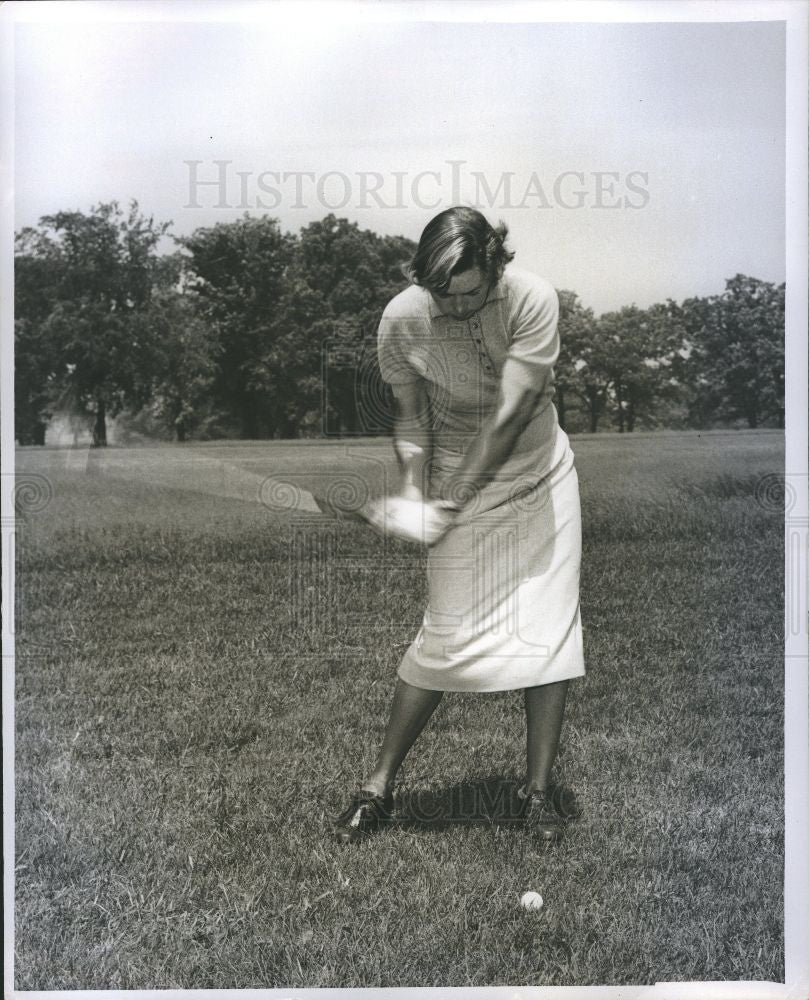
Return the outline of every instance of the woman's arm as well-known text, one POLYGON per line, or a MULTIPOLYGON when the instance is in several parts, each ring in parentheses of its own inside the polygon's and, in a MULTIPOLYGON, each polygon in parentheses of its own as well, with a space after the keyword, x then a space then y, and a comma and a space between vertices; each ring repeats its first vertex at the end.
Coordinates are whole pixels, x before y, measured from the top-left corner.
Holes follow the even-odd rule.
POLYGON ((502 372, 495 411, 485 422, 458 469, 451 475, 442 488, 442 497, 451 502, 468 503, 482 486, 491 481, 510 455, 515 444, 534 414, 536 405, 544 390, 550 373, 549 369, 535 366, 535 378, 527 379, 525 364, 508 358, 502 372))
POLYGON ((392 386, 395 404, 394 438, 393 443, 401 477, 399 495, 418 500, 424 499, 428 490, 427 473, 432 447, 432 435, 430 421, 429 399, 423 381, 392 386))

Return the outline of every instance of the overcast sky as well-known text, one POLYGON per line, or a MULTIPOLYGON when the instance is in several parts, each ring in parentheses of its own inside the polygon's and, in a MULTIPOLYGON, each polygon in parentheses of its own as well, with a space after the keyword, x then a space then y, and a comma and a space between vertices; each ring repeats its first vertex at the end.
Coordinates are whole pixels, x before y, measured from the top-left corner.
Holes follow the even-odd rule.
POLYGON ((16 37, 16 227, 35 224, 42 214, 132 198, 179 234, 251 213, 275 215, 291 231, 332 211, 382 233, 401 233, 415 239, 433 214, 459 200, 509 223, 518 263, 577 293, 595 311, 719 292, 737 271, 775 282, 784 281, 784 27, 779 22, 707 24, 546 24, 338 23, 314 17, 276 25, 265 17, 263 24, 128 23, 19 24, 16 37), (198 181, 224 180, 222 185, 192 186, 192 168, 198 181))

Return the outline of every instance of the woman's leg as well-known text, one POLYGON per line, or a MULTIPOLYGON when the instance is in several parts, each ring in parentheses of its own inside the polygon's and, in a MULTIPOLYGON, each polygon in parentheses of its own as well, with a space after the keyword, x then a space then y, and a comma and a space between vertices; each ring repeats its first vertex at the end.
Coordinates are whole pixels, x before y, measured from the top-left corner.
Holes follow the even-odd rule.
POLYGON ((527 729, 527 775, 525 789, 526 793, 537 790, 545 791, 549 783, 551 771, 558 750, 569 680, 524 689, 527 729))
POLYGON ((398 678, 384 740, 373 769, 361 785, 362 789, 384 795, 392 789, 396 774, 407 753, 441 700, 443 692, 417 688, 398 678))

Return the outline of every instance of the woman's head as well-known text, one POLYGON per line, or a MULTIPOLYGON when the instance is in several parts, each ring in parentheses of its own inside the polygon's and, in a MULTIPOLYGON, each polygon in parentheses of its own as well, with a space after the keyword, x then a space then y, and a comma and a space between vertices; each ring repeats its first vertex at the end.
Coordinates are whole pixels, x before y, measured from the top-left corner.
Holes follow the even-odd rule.
POLYGON ((432 219, 423 231, 415 254, 406 268, 406 274, 414 283, 424 287, 440 299, 450 293, 453 280, 463 275, 470 277, 460 284, 468 285, 477 271, 488 289, 499 280, 505 266, 515 255, 505 247, 507 228, 502 222, 494 229, 480 212, 467 207, 453 207, 442 212, 432 219))

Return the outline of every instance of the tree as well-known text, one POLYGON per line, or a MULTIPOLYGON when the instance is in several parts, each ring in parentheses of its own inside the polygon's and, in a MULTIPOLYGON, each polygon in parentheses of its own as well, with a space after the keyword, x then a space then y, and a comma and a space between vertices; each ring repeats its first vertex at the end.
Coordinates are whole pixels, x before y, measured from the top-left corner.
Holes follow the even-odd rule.
POLYGON ((381 237, 333 214, 304 228, 298 237, 281 233, 276 219, 255 219, 247 215, 237 222, 200 230, 180 242, 189 253, 190 287, 218 340, 219 372, 212 386, 220 405, 237 415, 243 437, 278 435, 289 437, 334 427, 358 431, 362 394, 368 387, 356 378, 357 356, 375 335, 378 318, 387 300, 406 284, 399 267, 416 246, 400 237, 381 237), (331 343, 336 339, 350 345, 355 359, 351 365, 323 371, 331 343), (328 397, 323 407, 324 375, 328 397))
POLYGON ((63 405, 93 420, 93 444, 106 445, 107 415, 114 416, 126 405, 139 406, 148 398, 153 371, 154 346, 149 335, 151 325, 144 321, 156 286, 167 279, 165 264, 157 255, 157 246, 170 223, 158 224, 142 215, 133 200, 126 215, 116 202, 94 206, 89 213, 63 212, 41 218, 38 227, 23 230, 17 238, 16 271, 19 366, 28 406, 37 398, 33 386, 26 384, 32 377, 45 380, 39 389, 50 404, 63 405), (43 293, 38 305, 30 291, 33 279, 43 279, 43 293))
POLYGON ((664 399, 671 398, 675 390, 671 375, 672 358, 678 345, 675 327, 670 323, 667 306, 655 306, 642 310, 633 305, 601 316, 598 321, 599 336, 605 357, 605 369, 609 375, 610 391, 619 432, 633 432, 638 418, 645 418, 647 423, 656 425, 655 412, 664 399))
POLYGON ((606 409, 610 384, 610 375, 608 363, 609 349, 605 348, 603 331, 591 310, 583 306, 575 293, 567 290, 559 290, 560 309, 559 329, 560 335, 560 352, 555 371, 556 400, 562 427, 566 427, 570 400, 579 400, 585 411, 588 429, 592 433, 597 432, 599 421, 606 409))
POLYGON ((298 272, 318 301, 318 318, 308 329, 317 346, 324 385, 314 386, 322 391, 321 420, 324 427, 342 433, 374 433, 381 429, 380 422, 384 417, 377 402, 385 393, 376 360, 376 332, 381 314, 387 302, 407 285, 401 265, 415 253, 416 244, 403 237, 384 237, 331 214, 320 221, 310 224, 301 231, 297 258, 298 272))
POLYGON ((727 421, 743 419, 751 429, 768 422, 784 427, 784 358, 785 287, 739 274, 727 281, 723 295, 699 299, 689 299, 682 304, 679 317, 685 330, 688 355, 686 367, 693 385, 691 412, 693 422, 702 425, 716 420, 727 421))
POLYGON ((178 442, 185 442, 204 420, 211 417, 211 387, 216 377, 218 345, 208 324, 197 312, 194 301, 187 295, 174 288, 163 292, 156 300, 148 320, 154 324, 153 341, 156 346, 156 371, 151 408, 158 419, 170 429, 178 442))
POLYGON ((190 237, 177 240, 188 251, 189 289, 198 301, 199 313, 210 325, 216 337, 218 369, 211 388, 219 404, 235 415, 243 438, 255 438, 272 434, 279 419, 279 397, 286 391, 285 382, 289 375, 283 371, 283 359, 277 356, 279 345, 286 334, 287 273, 293 259, 295 237, 281 232, 278 221, 269 217, 253 218, 246 213, 239 221, 196 230, 190 237), (273 367, 267 369, 268 357, 273 367))
POLYGON ((42 336, 41 328, 26 318, 15 320, 14 331, 15 355, 15 438, 22 445, 44 445, 47 425, 52 416, 50 381, 52 376, 51 365, 51 353, 42 336))
POLYGON ((56 297, 57 273, 47 254, 38 254, 36 235, 32 229, 19 234, 16 241, 15 279, 15 436, 21 444, 44 444, 46 426, 52 415, 52 382, 56 368, 56 360, 51 345, 43 331, 43 324, 54 304, 56 297))
POLYGON ((560 306, 559 323, 560 353, 554 369, 555 383, 555 402, 561 428, 568 429, 569 411, 577 399, 584 402, 592 425, 592 417, 586 383, 586 376, 582 376, 582 370, 586 368, 589 349, 596 325, 592 310, 583 306, 575 292, 562 289, 557 292, 560 306))
POLYGON ((289 438, 297 436, 303 431, 310 430, 316 433, 322 429, 318 421, 320 400, 321 358, 320 342, 322 331, 324 309, 321 297, 306 282, 296 258, 288 269, 277 309, 277 325, 273 336, 263 347, 252 367, 252 385, 263 393, 266 400, 266 413, 270 428, 281 437, 289 438))

